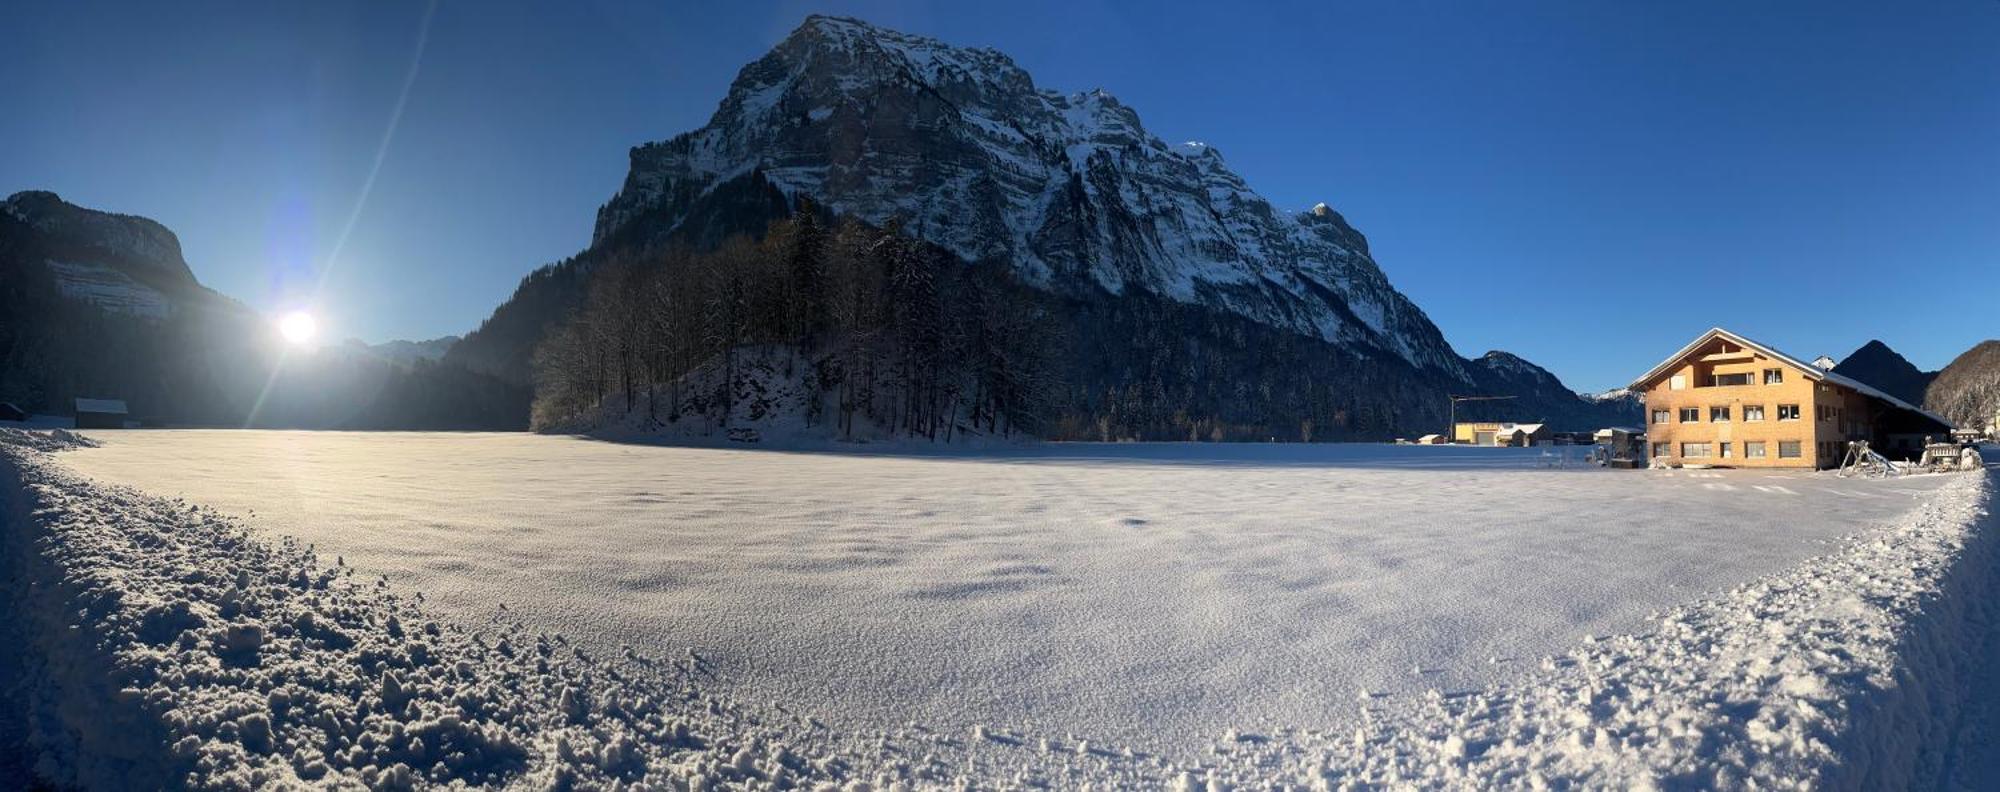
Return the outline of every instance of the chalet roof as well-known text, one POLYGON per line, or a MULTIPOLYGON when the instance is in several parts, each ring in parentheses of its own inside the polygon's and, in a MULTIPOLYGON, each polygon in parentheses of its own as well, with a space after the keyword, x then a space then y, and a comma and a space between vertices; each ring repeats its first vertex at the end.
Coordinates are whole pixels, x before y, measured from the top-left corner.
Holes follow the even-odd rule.
POLYGON ((75 412, 82 413, 117 414, 122 415, 128 412, 125 402, 121 400, 109 399, 75 398, 74 400, 75 412))
POLYGON ((1541 430, 1545 424, 1537 423, 1518 423, 1507 425, 1497 433, 1501 435, 1509 435, 1519 433, 1533 434, 1541 430))
POLYGON ((1643 390, 1653 381, 1700 347, 1716 339, 1727 340, 1798 369, 1808 379, 1841 385, 1875 398, 1881 399, 1898 408, 1917 413, 1948 427, 1952 425, 1951 421, 1852 378, 1817 367, 1769 346, 1719 327, 1713 327, 1650 370, 1631 384, 1631 388, 1643 390))

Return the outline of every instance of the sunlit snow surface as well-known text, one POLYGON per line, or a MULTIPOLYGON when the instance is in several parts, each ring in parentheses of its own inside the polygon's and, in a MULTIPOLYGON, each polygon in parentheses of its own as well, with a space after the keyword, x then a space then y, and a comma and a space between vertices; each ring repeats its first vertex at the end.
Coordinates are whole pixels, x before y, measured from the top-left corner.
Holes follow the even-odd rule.
POLYGON ((718 686, 748 700, 782 701, 823 721, 859 728, 996 726, 1024 734, 1062 735, 1176 755, 1194 752, 1230 729, 1337 726, 1357 712, 1360 691, 1395 694, 1474 689, 1517 678, 1586 638, 1640 627, 1650 612, 1689 602, 1836 549, 1830 540, 1902 515, 1947 478, 1849 482, 1827 474, 1550 468, 1549 450, 1340 445, 1051 445, 960 456, 685 449, 525 435, 106 430, 104 447, 64 453, 59 461, 97 479, 217 506, 274 535, 293 535, 426 596, 433 612, 479 622, 498 611, 600 648, 676 656, 691 648, 716 664, 718 686))

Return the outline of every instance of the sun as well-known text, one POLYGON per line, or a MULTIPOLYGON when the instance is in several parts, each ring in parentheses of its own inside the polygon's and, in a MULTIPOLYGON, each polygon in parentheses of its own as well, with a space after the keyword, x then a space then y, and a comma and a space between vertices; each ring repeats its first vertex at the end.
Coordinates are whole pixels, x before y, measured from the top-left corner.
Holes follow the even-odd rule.
POLYGON ((293 311, 284 315, 278 322, 278 330, 287 341, 295 345, 304 345, 313 340, 317 333, 317 322, 311 314, 304 311, 293 311))

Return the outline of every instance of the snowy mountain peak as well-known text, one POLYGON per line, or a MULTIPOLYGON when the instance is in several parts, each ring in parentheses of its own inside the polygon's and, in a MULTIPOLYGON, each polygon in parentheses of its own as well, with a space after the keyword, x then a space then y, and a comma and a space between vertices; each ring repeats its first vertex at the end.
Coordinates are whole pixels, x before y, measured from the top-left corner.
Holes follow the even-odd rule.
POLYGON ((1003 262, 1037 287, 1077 295, 1143 292, 1216 309, 1463 380, 1463 364, 1422 311, 1395 289, 1369 255, 1365 239, 1333 211, 1281 213, 1229 168, 1211 145, 1169 145, 1144 129, 1138 113, 1102 89, 1066 94, 1038 88, 1026 72, 996 49, 960 47, 842 17, 812 16, 763 57, 743 68, 706 127, 633 150, 627 182, 599 213, 594 245, 614 238, 656 239, 678 231, 696 201, 725 185, 763 183, 792 198, 806 196, 832 211, 878 224, 899 218, 906 230, 972 261, 1003 262))

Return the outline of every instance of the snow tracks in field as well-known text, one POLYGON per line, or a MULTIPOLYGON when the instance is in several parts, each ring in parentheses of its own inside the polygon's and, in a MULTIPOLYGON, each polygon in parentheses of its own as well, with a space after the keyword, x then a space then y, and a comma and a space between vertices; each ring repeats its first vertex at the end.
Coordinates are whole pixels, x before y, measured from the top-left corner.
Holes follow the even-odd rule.
POLYGON ((1213 767, 1183 779, 1184 783, 1253 784, 1278 772, 1315 777, 1330 785, 1466 788, 1820 789, 1991 788, 1995 763, 1987 744, 2000 728, 1990 664, 2000 659, 1995 562, 2000 560, 2000 522, 1993 518, 1991 473, 1965 474, 1889 527, 1857 535, 1839 551, 1716 597, 1674 610, 1650 622, 1651 633, 1587 641, 1566 656, 1543 658, 1538 671, 1516 686, 1450 695, 1434 692, 1417 702, 1365 701, 1363 722, 1350 734, 1277 735, 1226 743, 1213 767))
POLYGON ((779 704, 757 706, 704 693, 708 670, 698 657, 587 656, 563 640, 505 623, 440 624, 382 579, 361 579, 339 559, 327 566, 307 547, 263 542, 212 509, 91 483, 51 463, 48 453, 80 442, 75 436, 0 434, 0 614, 0 754, 23 747, 42 779, 80 788, 488 787, 861 789, 910 786, 1177 788, 1377 787, 1878 788, 1972 785, 1992 769, 1995 685, 1977 672, 1996 653, 1996 541, 1990 472, 1957 477, 1893 525, 1862 532, 1830 555, 1658 617, 1644 634, 1587 641, 1566 656, 1545 658, 1512 686, 1394 699, 1359 694, 1359 716, 1328 712, 1327 728, 1230 732, 1197 761, 1175 761, 1094 744, 1081 737, 1016 734, 994 726, 948 735, 913 724, 892 734, 843 735, 779 704))
POLYGON ((758 713, 704 695, 694 684, 702 665, 692 657, 665 664, 634 657, 588 658, 556 637, 532 635, 500 623, 469 629, 435 623, 381 580, 358 579, 342 564, 321 565, 309 548, 258 542, 240 526, 198 506, 94 485, 54 466, 43 451, 65 444, 45 435, 30 444, 0 437, 0 632, 0 693, 14 718, 0 733, 31 758, 32 770, 48 782, 87 789, 490 786, 603 787, 642 779, 662 788, 759 785, 804 786, 849 774, 851 764, 810 721, 775 710, 758 713))

